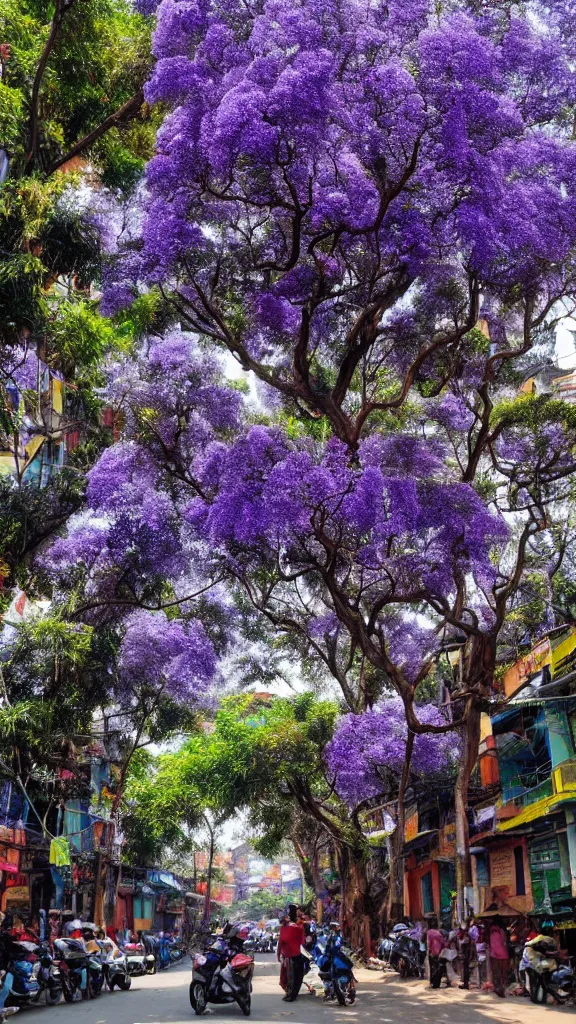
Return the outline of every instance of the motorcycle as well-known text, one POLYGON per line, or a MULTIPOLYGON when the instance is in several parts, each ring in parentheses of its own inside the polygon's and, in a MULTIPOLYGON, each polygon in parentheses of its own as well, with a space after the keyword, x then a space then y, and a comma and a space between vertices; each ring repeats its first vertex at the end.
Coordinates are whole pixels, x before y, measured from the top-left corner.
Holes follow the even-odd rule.
POLYGON ((391 957, 395 942, 393 938, 387 936, 381 940, 378 949, 378 959, 381 960, 384 966, 391 967, 391 957))
POLYGON ((390 966, 397 971, 402 979, 413 977, 422 978, 424 975, 424 958, 418 940, 403 934, 396 939, 390 954, 390 966))
POLYGON ((566 963, 559 963, 558 951, 554 939, 541 935, 526 943, 519 967, 519 975, 533 1003, 546 1005, 549 995, 558 1003, 576 1002, 576 976, 571 965, 566 963))
POLYGON ((124 950, 128 974, 132 977, 151 975, 156 972, 156 959, 154 954, 145 952, 144 946, 140 943, 129 943, 124 946, 124 950))
POLYGON ((170 950, 170 959, 171 963, 177 963, 181 961, 186 955, 185 949, 181 945, 178 941, 174 941, 170 950))
POLYGON ((118 949, 110 939, 103 939, 98 943, 102 950, 101 957, 105 986, 111 992, 116 985, 121 991, 127 991, 130 989, 132 980, 128 971, 126 955, 118 949))
POLYGON ((340 1005, 354 1004, 356 996, 356 981, 353 971, 353 962, 341 946, 329 946, 323 937, 318 936, 313 955, 318 968, 319 976, 324 985, 324 1000, 336 999, 340 1005))
POLYGON ((45 1001, 47 1005, 55 1006, 60 1002, 62 995, 62 984, 60 970, 56 964, 51 951, 48 945, 45 945, 40 948, 40 970, 38 975, 38 979, 41 989, 45 994, 45 1001))
POLYGON ((37 943, 28 941, 19 941, 8 933, 1 933, 0 938, 0 952, 2 967, 2 984, 0 990, 0 1007, 4 1007, 7 1002, 19 1007, 27 1005, 34 1005, 40 1000, 41 988, 38 978, 40 971, 40 960, 37 954, 39 947, 37 943))
POLYGON ((55 952, 59 959, 59 964, 63 995, 66 1002, 70 1003, 83 998, 96 998, 101 992, 104 982, 104 976, 102 964, 96 955, 88 953, 83 942, 77 939, 59 938, 54 941, 55 952))
POLYGON ((47 1005, 58 1005, 62 994, 60 973, 54 962, 48 947, 32 941, 17 940, 6 932, 1 937, 0 945, 4 971, 0 993, 0 1007, 7 1002, 17 1007, 37 1004, 44 992, 47 1005))
POLYGON ((192 979, 190 987, 190 1003, 196 1015, 201 1016, 205 1011, 208 1003, 225 1004, 236 1002, 245 1016, 249 1016, 251 1012, 251 998, 254 963, 253 957, 239 950, 235 943, 231 943, 220 937, 202 954, 195 954, 193 961, 192 979))

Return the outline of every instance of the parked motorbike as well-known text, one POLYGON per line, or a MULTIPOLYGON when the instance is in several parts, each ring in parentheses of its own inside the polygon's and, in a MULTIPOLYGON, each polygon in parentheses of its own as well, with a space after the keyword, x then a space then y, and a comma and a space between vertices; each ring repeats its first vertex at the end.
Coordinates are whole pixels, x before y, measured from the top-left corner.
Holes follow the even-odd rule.
POLYGON ((101 958, 105 985, 111 992, 116 986, 123 991, 127 991, 130 989, 132 980, 128 971, 126 955, 109 939, 105 939, 98 941, 102 951, 101 958))
POLYGON ((550 995, 557 1003, 576 1003, 576 976, 570 963, 559 963, 558 951, 554 941, 550 936, 540 935, 526 943, 519 967, 519 975, 529 993, 532 1002, 538 1004, 546 1004, 550 995))
POLYGON ((351 1004, 355 1002, 356 994, 356 981, 353 971, 353 961, 340 945, 330 947, 323 936, 318 936, 313 955, 318 967, 319 976, 324 986, 325 1000, 336 999, 340 1005, 351 1004))
POLYGON ((0 990, 0 1007, 4 1007, 8 1003, 18 1007, 35 1004, 40 1000, 41 988, 38 978, 40 971, 40 960, 37 954, 39 947, 37 943, 17 940, 8 932, 0 933, 0 959, 2 971, 2 984, 0 990))
POLYGON ((378 949, 378 959, 382 961, 385 966, 390 966, 390 961, 393 948, 395 943, 393 937, 387 936, 381 940, 378 949))
POLYGON ((58 1005, 62 994, 60 974, 48 947, 32 941, 17 940, 7 932, 0 935, 0 953, 3 971, 2 984, 0 988, 0 1007, 7 1003, 17 1007, 35 1004, 39 1002, 44 992, 47 1005, 58 1005))
POLYGON ((208 1003, 219 1004, 237 1003, 244 1015, 249 1016, 251 1012, 251 1003, 252 981, 254 969, 254 960, 252 956, 238 950, 238 944, 220 937, 202 954, 196 954, 193 960, 192 980, 190 987, 190 1001, 195 1014, 199 1016, 205 1012, 208 1003))
POLYGON ((184 958, 186 954, 185 950, 180 943, 173 941, 170 951, 170 959, 171 963, 176 963, 180 962, 184 958))
POLYGON ((136 977, 156 973, 156 959, 154 954, 146 952, 142 943, 129 943, 124 946, 124 952, 126 956, 127 972, 132 977, 136 977))
POLYGON ((96 998, 101 992, 104 982, 103 965, 95 954, 88 953, 83 942, 79 940, 67 938, 59 938, 54 941, 55 954, 59 959, 59 964, 63 995, 66 1002, 71 1002, 84 998, 96 998))
POLYGON ((45 994, 45 1001, 47 1005, 58 1005, 62 997, 62 984, 60 970, 58 966, 55 962, 50 947, 46 944, 40 948, 39 956, 40 958, 40 970, 38 975, 38 979, 41 989, 45 994))
POLYGON ((420 978, 424 976, 424 965, 425 951, 423 955, 418 940, 410 937, 402 933, 394 943, 390 955, 390 966, 397 971, 401 978, 405 978, 416 977, 420 978))

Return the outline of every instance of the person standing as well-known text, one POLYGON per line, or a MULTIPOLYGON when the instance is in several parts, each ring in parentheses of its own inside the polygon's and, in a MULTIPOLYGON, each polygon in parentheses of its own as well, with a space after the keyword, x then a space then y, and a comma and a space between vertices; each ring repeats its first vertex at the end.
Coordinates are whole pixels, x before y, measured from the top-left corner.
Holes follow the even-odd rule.
POLYGON ((439 988, 441 983, 442 977, 446 977, 448 987, 450 984, 446 972, 446 962, 439 957, 445 946, 445 939, 441 932, 438 928, 436 919, 431 918, 429 927, 427 933, 427 942, 430 984, 434 988, 439 988))
POLYGON ((503 926, 502 918, 497 915, 491 921, 488 932, 488 948, 494 991, 501 998, 505 998, 505 990, 508 979, 509 953, 507 934, 503 926))
POLYGON ((459 966, 461 977, 460 989, 469 990, 470 974, 470 965, 472 957, 472 949, 473 945, 469 929, 466 925, 462 923, 457 930, 457 941, 459 961, 459 966))
POLYGON ((278 945, 278 959, 285 969, 286 983, 286 995, 283 997, 284 1001, 295 1001, 299 993, 303 982, 305 965, 304 958, 301 953, 301 948, 305 940, 304 928, 298 919, 298 911, 296 906, 289 906, 288 921, 281 926, 278 945))

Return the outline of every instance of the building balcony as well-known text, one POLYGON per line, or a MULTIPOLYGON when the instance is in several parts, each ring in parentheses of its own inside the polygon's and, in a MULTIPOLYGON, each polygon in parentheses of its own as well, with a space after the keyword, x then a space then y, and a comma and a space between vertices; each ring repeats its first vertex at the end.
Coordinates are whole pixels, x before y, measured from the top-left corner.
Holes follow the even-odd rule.
POLYGON ((498 831, 505 831, 536 820, 554 810, 561 804, 571 802, 576 802, 576 759, 572 758, 563 762, 552 769, 550 777, 535 787, 515 796, 502 807, 499 816, 498 831))

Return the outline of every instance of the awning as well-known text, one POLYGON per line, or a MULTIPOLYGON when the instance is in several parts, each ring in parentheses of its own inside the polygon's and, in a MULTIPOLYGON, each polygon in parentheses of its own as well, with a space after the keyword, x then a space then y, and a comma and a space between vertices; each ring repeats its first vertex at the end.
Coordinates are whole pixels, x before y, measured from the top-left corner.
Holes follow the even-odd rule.
POLYGON ((497 832, 502 833, 533 822, 540 818, 546 817, 560 808, 562 804, 576 801, 576 792, 565 792, 551 795, 526 806, 523 810, 513 817, 499 821, 497 824, 497 832))
POLYGON ((7 872, 18 874, 19 872, 19 865, 6 861, 0 860, 0 870, 7 872))
POLYGON ((438 835, 439 829, 430 829, 419 833, 411 840, 404 845, 404 853, 407 853, 425 846, 429 843, 433 836, 438 835))

